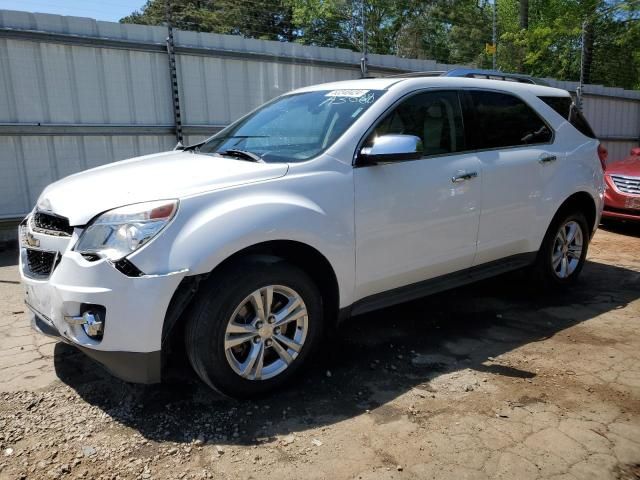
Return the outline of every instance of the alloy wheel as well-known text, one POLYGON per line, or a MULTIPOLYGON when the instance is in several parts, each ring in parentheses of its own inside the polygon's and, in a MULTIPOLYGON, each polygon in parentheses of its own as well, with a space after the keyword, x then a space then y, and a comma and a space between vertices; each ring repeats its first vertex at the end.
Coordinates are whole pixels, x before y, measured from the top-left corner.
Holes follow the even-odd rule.
POLYGON ((581 225, 572 219, 561 226, 555 238, 552 250, 551 259, 552 268, 556 276, 562 279, 568 278, 576 269, 580 263, 582 255, 584 237, 581 225))
POLYGON ((308 332, 308 315, 306 306, 301 296, 291 288, 280 285, 268 285, 252 292, 237 307, 227 323, 224 340, 225 355, 230 366, 237 375, 249 380, 266 380, 274 377, 286 370, 301 352, 308 332))

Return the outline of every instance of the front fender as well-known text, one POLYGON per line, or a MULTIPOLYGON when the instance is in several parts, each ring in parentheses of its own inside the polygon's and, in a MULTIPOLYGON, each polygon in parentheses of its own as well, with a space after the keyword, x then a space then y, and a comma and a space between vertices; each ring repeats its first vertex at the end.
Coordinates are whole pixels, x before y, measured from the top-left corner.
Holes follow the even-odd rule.
POLYGON ((174 243, 175 255, 184 256, 182 263, 190 265, 190 271, 194 274, 206 273, 212 270, 224 260, 238 251, 259 243, 275 240, 293 240, 308 244, 322 252, 339 246, 339 238, 331 234, 331 221, 325 211, 318 205, 305 198, 295 195, 253 194, 229 199, 203 210, 193 217, 181 230, 174 243))
POLYGON ((244 249, 263 242, 278 240, 295 241, 309 245, 324 255, 334 270, 338 282, 341 306, 351 301, 354 278, 354 255, 353 214, 342 202, 339 193, 333 192, 329 196, 336 196, 330 201, 324 201, 322 206, 309 195, 270 188, 265 185, 248 190, 243 188, 227 190, 216 194, 191 198, 181 201, 180 211, 172 226, 146 249, 130 258, 143 272, 148 273, 158 270, 170 271, 187 268, 189 276, 208 273, 230 256, 244 249))

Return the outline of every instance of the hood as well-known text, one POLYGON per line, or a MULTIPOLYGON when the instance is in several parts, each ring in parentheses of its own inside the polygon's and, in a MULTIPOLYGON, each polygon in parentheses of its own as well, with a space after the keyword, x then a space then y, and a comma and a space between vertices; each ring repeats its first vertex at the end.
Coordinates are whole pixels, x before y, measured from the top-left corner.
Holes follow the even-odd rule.
POLYGON ((71 225, 84 225, 96 215, 108 210, 133 203, 164 199, 179 198, 213 190, 272 179, 284 176, 289 168, 287 164, 276 164, 258 163, 228 158, 197 154, 181 151, 176 152, 172 151, 135 158, 109 164, 66 177, 46 187, 38 200, 38 208, 68 218, 71 225))
POLYGON ((625 159, 608 164, 606 168, 606 174, 615 174, 636 177, 640 177, 640 156, 632 155, 625 159))

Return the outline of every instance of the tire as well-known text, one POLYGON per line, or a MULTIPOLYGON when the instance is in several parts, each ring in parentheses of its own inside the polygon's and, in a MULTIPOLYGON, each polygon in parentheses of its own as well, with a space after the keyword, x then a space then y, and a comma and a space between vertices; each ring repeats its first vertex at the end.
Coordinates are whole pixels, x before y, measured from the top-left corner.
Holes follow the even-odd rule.
POLYGON ((555 217, 546 233, 536 259, 535 270, 537 279, 544 288, 564 287, 570 287, 576 282, 585 263, 590 237, 590 231, 585 215, 578 211, 568 212, 561 211, 555 217), (577 253, 578 244, 580 244, 579 255, 577 253))
POLYGON ((250 398, 264 395, 284 385, 297 375, 309 361, 322 339, 323 323, 322 299, 317 287, 304 271, 283 261, 266 261, 255 258, 237 262, 211 277, 201 286, 188 315, 185 333, 186 351, 193 369, 206 384, 226 396, 237 398, 250 398), (268 298, 272 298, 270 315, 262 314, 256 306, 265 307, 268 298), (290 307, 294 313, 285 314, 290 307), (295 319, 281 324, 285 319, 295 319))

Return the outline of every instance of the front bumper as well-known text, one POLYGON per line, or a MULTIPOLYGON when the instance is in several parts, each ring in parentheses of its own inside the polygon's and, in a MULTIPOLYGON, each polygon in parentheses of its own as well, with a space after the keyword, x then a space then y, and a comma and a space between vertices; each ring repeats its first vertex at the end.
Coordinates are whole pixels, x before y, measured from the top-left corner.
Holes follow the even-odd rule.
POLYGON ((638 195, 621 192, 617 189, 610 176, 606 174, 605 179, 605 184, 604 207, 602 215, 603 218, 640 222, 640 196, 638 195))
POLYGON ((640 213, 629 210, 618 210, 608 209, 606 205, 602 215, 603 218, 614 219, 628 221, 636 222, 640 222, 640 213))
POLYGON ((33 230, 27 222, 21 228, 27 228, 30 239, 26 245, 21 234, 20 268, 22 281, 25 287, 25 301, 33 313, 33 326, 39 332, 56 337, 76 347, 102 364, 115 375, 127 381, 153 383, 160 380, 162 336, 163 325, 169 302, 185 274, 186 270, 157 275, 127 276, 105 259, 90 261, 71 249, 77 239, 76 234, 64 241, 33 230), (101 338, 93 338, 86 334, 82 326, 68 321, 69 318, 81 315, 88 305, 104 308, 104 332, 101 338), (37 248, 56 252, 56 263, 50 275, 45 278, 34 278, 28 264, 26 252, 33 249, 37 243, 37 248))
POLYGON ((104 351, 83 347, 72 342, 62 336, 54 326, 32 311, 31 325, 34 330, 40 333, 73 345, 88 356, 99 363, 115 376, 125 381, 148 384, 161 382, 162 359, 161 351, 147 352, 134 352, 104 351))

